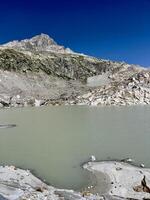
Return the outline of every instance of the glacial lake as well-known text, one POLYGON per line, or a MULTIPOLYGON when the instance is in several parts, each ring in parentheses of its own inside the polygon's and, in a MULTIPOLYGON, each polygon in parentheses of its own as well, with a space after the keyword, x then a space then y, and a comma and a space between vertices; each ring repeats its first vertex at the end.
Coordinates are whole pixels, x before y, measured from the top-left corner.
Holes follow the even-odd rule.
POLYGON ((0 129, 0 165, 14 165, 26 169, 31 169, 39 177, 46 180, 49 183, 60 188, 72 188, 77 190, 85 186, 88 182, 89 178, 86 171, 81 168, 82 163, 89 160, 90 155, 95 155, 98 160, 123 159, 129 157, 133 158, 137 164, 143 163, 150 168, 150 106, 109 107, 68 106, 61 106, 51 107, 31 108, 17 108, 0 110, 0 124, 17 124, 16 128, 0 129))

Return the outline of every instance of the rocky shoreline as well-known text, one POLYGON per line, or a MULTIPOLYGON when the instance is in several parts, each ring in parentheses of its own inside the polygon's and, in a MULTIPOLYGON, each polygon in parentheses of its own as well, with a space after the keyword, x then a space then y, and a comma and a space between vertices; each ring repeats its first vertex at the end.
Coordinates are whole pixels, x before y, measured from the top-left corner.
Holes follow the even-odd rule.
MULTIPOLYGON (((121 80, 116 78, 109 78, 109 84, 104 85, 95 87, 90 87, 85 84, 81 84, 80 82, 74 81, 66 81, 55 78, 50 81, 46 75, 44 80, 48 81, 48 84, 52 84, 49 89, 46 89, 46 93, 48 92, 49 94, 44 94, 37 89, 38 94, 33 92, 35 91, 30 92, 31 89, 26 92, 21 92, 15 91, 15 96, 10 90, 10 94, 6 94, 0 93, 0 108, 11 107, 19 107, 34 106, 38 107, 46 105, 77 105, 100 106, 106 106, 115 105, 119 106, 136 105, 150 105, 150 70, 143 70, 139 72, 131 76, 126 79, 121 80)), ((28 81, 34 84, 33 80, 26 79, 22 77, 23 82, 28 81)), ((37 85, 37 80, 39 75, 34 75, 34 81, 36 80, 37 85)), ((3 72, 4 76, 6 73, 9 78, 9 72, 3 72)), ((45 83, 39 83, 41 88, 45 83)), ((6 84, 11 84, 10 79, 6 84)), ((44 76, 40 75, 40 78, 44 78, 44 76)), ((44 90, 45 85, 41 90, 44 90)), ((114 75, 117 76, 118 74, 114 75)))
POLYGON ((145 169, 131 165, 127 163, 114 161, 104 161, 102 162, 91 162, 84 164, 83 168, 89 171, 96 180, 96 186, 91 186, 81 192, 76 192, 72 190, 58 189, 43 182, 39 179, 34 176, 29 170, 25 170, 21 169, 11 166, 0 167, 0 200, 24 200, 28 199, 33 200, 117 200, 122 199, 139 200, 150 199, 150 169, 145 169))
POLYGON ((110 84, 105 85, 92 90, 85 94, 77 97, 73 100, 72 101, 68 101, 68 104, 73 105, 89 105, 93 106, 104 105, 116 105, 120 106, 133 105, 149 105, 150 103, 150 71, 148 70, 144 70, 140 72, 135 74, 128 78, 123 80, 117 80, 115 77, 114 80, 111 80, 110 84))

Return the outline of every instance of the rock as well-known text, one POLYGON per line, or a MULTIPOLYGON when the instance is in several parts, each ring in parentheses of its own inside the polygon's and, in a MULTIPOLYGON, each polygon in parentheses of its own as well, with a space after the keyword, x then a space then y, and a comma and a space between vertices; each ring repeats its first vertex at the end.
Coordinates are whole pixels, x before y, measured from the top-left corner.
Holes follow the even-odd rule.
POLYGON ((3 97, 0 97, 0 104, 1 104, 5 107, 9 107, 10 105, 10 98, 9 97, 4 95, 3 97))
POLYGON ((127 159, 123 159, 122 161, 130 163, 133 163, 134 160, 131 158, 125 158, 127 159))
POLYGON ((91 93, 90 92, 88 93, 83 95, 82 98, 86 99, 91 97, 91 93))
POLYGON ((35 104, 34 102, 35 107, 38 107, 44 104, 46 102, 43 100, 39 100, 35 99, 35 104))
POLYGON ((144 168, 146 166, 143 164, 144 163, 140 164, 140 167, 144 168))
POLYGON ((68 200, 100 200, 107 199, 109 200, 111 198, 105 198, 102 196, 97 195, 90 193, 90 196, 87 192, 84 196, 82 193, 73 191, 73 190, 58 189, 54 187, 48 185, 44 183, 33 175, 31 173, 29 170, 25 170, 19 169, 13 166, 8 166, 2 167, 1 165, 0 170, 0 175, 1 173, 0 182, 0 199, 5 200, 5 199, 10 200, 30 199, 35 200, 59 200, 63 199, 68 200))
POLYGON ((30 172, 26 172, 25 170, 17 169, 13 167, 9 167, 5 166, 7 167, 0 167, 1 178, 0 181, 0 194, 5 198, 9 200, 24 199, 45 199, 45 195, 48 195, 48 199, 52 198, 57 199, 57 197, 54 193, 54 189, 53 187, 49 187, 37 178, 33 176, 30 172), (42 188, 40 192, 38 188, 42 188))
POLYGON ((9 200, 5 198, 1 195, 0 196, 0 200, 9 200))
MULTIPOLYGON (((145 76, 148 77, 148 80, 142 81, 142 83, 137 81, 135 77, 131 77, 127 80, 123 80, 116 82, 117 80, 114 81, 109 84, 109 86, 98 87, 95 89, 93 89, 92 94, 89 98, 88 93, 83 95, 76 98, 76 104, 82 103, 82 101, 85 101, 90 102, 90 105, 95 105, 93 106, 102 105, 129 105, 144 104, 142 105, 149 104, 150 102, 150 88, 148 85, 150 81, 148 75, 145 76)), ((145 74, 146 73, 150 74, 150 71, 145 70, 145 73, 143 69, 142 73, 145 74)), ((136 76, 138 77, 138 72, 136 76)))
POLYGON ((125 163, 113 161, 107 161, 105 162, 92 162, 84 165, 84 169, 88 170, 94 174, 96 178, 97 185, 95 189, 99 194, 100 195, 104 195, 106 194, 111 196, 112 197, 116 197, 126 199, 134 199, 138 200, 145 199, 149 199, 150 197, 150 189, 144 189, 139 192, 140 184, 144 185, 145 188, 149 188, 150 184, 150 169, 142 169, 138 167, 125 163))
POLYGON ((2 45, 2 47, 7 48, 13 48, 24 51, 40 51, 38 52, 42 51, 49 52, 66 53, 71 53, 73 54, 74 52, 68 48, 66 50, 63 46, 57 45, 57 44, 54 40, 47 35, 42 33, 42 34, 36 36, 30 39, 25 39, 25 40, 9 42, 9 43, 2 45))
POLYGON ((96 161, 96 157, 93 155, 91 155, 90 158, 91 161, 94 162, 96 161))
POLYGON ((15 96, 19 99, 20 99, 20 95, 15 96))
POLYGON ((92 173, 92 182, 96 183, 96 185, 89 187, 85 190, 81 192, 76 192, 72 190, 60 189, 50 186, 44 183, 33 175, 31 173, 29 170, 25 170, 19 169, 14 166, 10 166, 0 167, 0 175, 1 173, 0 182, 0 199, 5 200, 5 199, 10 200, 28 199, 37 200, 59 200, 63 199, 68 200, 120 200, 135 199, 133 200, 150 199, 150 169, 142 169, 131 165, 126 163, 113 161, 107 161, 103 162, 89 162, 82 167, 92 173))
POLYGON ((1 102, 0 104, 0 108, 3 108, 4 106, 1 102))

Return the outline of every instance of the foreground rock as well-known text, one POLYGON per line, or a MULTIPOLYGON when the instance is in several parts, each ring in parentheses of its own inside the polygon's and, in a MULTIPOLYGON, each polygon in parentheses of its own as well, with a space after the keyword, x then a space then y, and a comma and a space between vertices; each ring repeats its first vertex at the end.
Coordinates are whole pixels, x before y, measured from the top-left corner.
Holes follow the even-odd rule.
POLYGON ((58 189, 54 187, 48 185, 43 182, 34 176, 27 170, 18 169, 13 166, 0 167, 0 199, 3 200, 7 199, 8 200, 62 200, 119 200, 123 199, 138 200, 150 199, 150 169, 144 169, 133 166, 126 163, 117 162, 113 161, 107 161, 105 162, 91 162, 84 165, 84 168, 92 173, 92 177, 91 182, 96 184, 93 186, 89 187, 81 192, 76 192, 72 190, 58 189))
POLYGON ((89 193, 84 195, 85 196, 84 198, 82 193, 80 193, 74 192, 73 190, 69 190, 57 189, 51 186, 49 186, 31 174, 28 170, 26 171, 21 169, 17 169, 13 166, 7 167, 9 166, 3 167, 1 165, 0 170, 0 200, 51 200, 87 200, 85 199, 93 200, 97 200, 104 199, 97 195, 93 195, 89 193))
POLYGON ((136 167, 126 163, 107 161, 108 162, 89 163, 84 165, 84 168, 92 172, 94 177, 95 177, 97 185, 94 189, 97 192, 101 195, 108 195, 114 198, 132 199, 139 200, 150 199, 150 169, 142 169, 138 167, 136 167))

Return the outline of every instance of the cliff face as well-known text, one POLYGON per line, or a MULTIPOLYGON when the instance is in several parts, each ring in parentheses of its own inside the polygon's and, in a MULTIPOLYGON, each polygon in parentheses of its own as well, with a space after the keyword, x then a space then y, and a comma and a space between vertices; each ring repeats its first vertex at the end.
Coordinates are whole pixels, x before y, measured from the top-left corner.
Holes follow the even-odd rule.
MULTIPOLYGON (((20 41, 14 41, 0 46, 0 98, 1 106, 22 106, 28 104, 34 105, 38 100, 40 105, 52 103, 55 104, 57 103, 98 105, 108 105, 115 104, 124 105, 128 104, 128 96, 133 98, 132 104, 136 104, 140 101, 135 101, 138 87, 142 88, 142 87, 149 91, 149 73, 146 69, 124 63, 98 59, 88 56, 82 54, 78 54, 57 44, 55 41, 45 34, 41 34, 30 39, 20 41), (94 88, 90 81, 92 80, 98 80, 94 88), (144 76, 144 82, 141 82, 142 76, 144 76)), ((147 100, 143 100, 142 103, 149 103, 149 93, 145 93, 147 100)), ((139 96, 143 95, 140 90, 139 96)))

